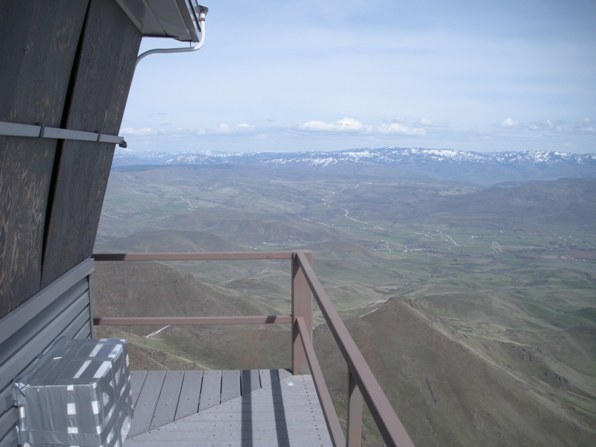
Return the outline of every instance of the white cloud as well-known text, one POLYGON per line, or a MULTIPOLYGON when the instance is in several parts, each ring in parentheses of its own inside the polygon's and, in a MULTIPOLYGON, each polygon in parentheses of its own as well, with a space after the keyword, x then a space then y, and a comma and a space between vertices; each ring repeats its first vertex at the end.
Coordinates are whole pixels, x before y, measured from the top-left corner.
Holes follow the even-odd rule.
POLYGON ((333 130, 333 126, 332 124, 328 124, 321 121, 317 121, 313 120, 304 123, 299 126, 300 129, 310 131, 329 131, 333 130))
POLYGON ((530 121, 517 121, 511 118, 507 118, 500 122, 494 124, 494 127, 509 131, 515 130, 518 135, 530 135, 543 137, 547 135, 552 135, 556 134, 563 135, 575 136, 579 134, 590 135, 596 133, 596 129, 589 118, 585 117, 575 121, 571 121, 564 119, 545 119, 530 121))
POLYGON ((596 128, 592 125, 592 121, 589 117, 584 117, 576 126, 576 128, 583 132, 591 134, 596 132, 596 128))
POLYGON ((250 133, 256 130, 255 126, 253 126, 247 123, 243 122, 236 125, 231 125, 222 121, 217 127, 203 130, 203 134, 220 135, 231 135, 238 134, 245 135, 250 133))
MULTIPOLYGON (((312 120, 299 125, 300 130, 312 132, 339 133, 364 134, 369 135, 379 134, 410 135, 426 135, 426 131, 423 127, 411 126, 406 124, 395 122, 376 125, 371 125, 365 124, 358 120, 353 118, 344 118, 340 120, 332 123, 320 121, 312 120)), ((425 120, 426 125, 430 125, 433 121, 425 120)))
POLYGON ((359 120, 352 118, 344 118, 334 123, 326 123, 321 121, 311 120, 313 121, 308 121, 300 125, 299 128, 303 130, 317 132, 361 132, 366 130, 364 125, 359 120))
POLYGON ((339 120, 336 124, 336 126, 340 129, 344 131, 360 131, 365 130, 365 128, 363 124, 359 121, 353 118, 345 118, 341 120, 339 120))
POLYGON ((426 135, 426 130, 422 128, 418 127, 413 127, 409 126, 399 123, 388 123, 377 127, 376 129, 381 133, 386 134, 414 135, 426 135))
POLYGON ((219 135, 223 136, 244 135, 249 135, 257 131, 256 127, 245 122, 237 124, 230 124, 226 122, 222 122, 212 127, 183 127, 167 125, 155 128, 149 127, 138 128, 130 127, 121 128, 121 134, 125 136, 134 137, 159 136, 176 136, 176 137, 193 135, 198 136, 202 136, 219 135))
POLYGON ((143 136, 154 135, 158 132, 156 130, 150 127, 137 128, 127 127, 126 128, 122 128, 120 132, 124 135, 135 136, 143 136))
POLYGON ((235 125, 231 125, 227 123, 220 123, 216 128, 212 129, 207 129, 206 132, 208 134, 213 134, 218 135, 222 134, 227 135, 247 135, 252 133, 256 131, 256 127, 245 122, 240 123, 235 125))
POLYGON ((565 130, 568 126, 566 122, 562 120, 558 120, 554 121, 549 119, 545 120, 532 122, 528 124, 528 129, 535 131, 551 131, 556 132, 565 130))
POLYGON ((499 126, 503 128, 515 128, 519 126, 519 122, 509 117, 507 118, 506 118, 500 122, 499 126))

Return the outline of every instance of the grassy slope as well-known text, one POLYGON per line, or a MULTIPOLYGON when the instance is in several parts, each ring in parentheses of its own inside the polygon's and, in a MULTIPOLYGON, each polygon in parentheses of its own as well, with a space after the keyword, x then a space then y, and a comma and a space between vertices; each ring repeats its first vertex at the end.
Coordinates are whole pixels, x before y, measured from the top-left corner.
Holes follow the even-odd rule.
MULTIPOLYGON (((446 334, 443 329, 406 301, 391 299, 377 311, 360 318, 350 319, 346 324, 366 358, 416 445, 488 445, 492 446, 515 445, 592 445, 595 438, 593 421, 579 419, 573 412, 573 408, 537 393, 532 385, 487 361, 446 334), (388 338, 396 342, 387 343, 388 338)), ((345 382, 345 369, 336 367, 342 363, 325 327, 320 326, 315 337, 318 352, 331 383, 341 392, 345 382)))
MULTIPOLYGON (((245 172, 231 169, 152 169, 117 173, 111 179, 98 239, 98 248, 139 251, 270 250, 280 248, 311 247, 315 253, 315 268, 336 306, 346 318, 369 313, 391 297, 403 297, 411 306, 405 306, 393 298, 381 311, 351 320, 350 326, 366 356, 380 376, 402 418, 421 445, 586 445, 595 440, 593 421, 596 420, 596 181, 537 182, 488 188, 429 180, 311 175, 308 178, 264 171, 245 172), (396 343, 386 343, 387 334, 395 335, 396 343), (374 320, 385 315, 395 319, 374 320)), ((158 314, 165 311, 159 297, 169 296, 167 312, 288 313, 288 265, 269 262, 175 264, 186 276, 171 270, 150 271, 157 282, 150 287, 137 280, 136 312, 145 314, 148 306, 158 314), (176 284, 174 293, 160 283, 176 284), (194 296, 192 304, 175 304, 194 296)), ((286 335, 258 328, 234 328, 230 333, 217 329, 168 329, 156 340, 150 340, 147 349, 164 349, 171 356, 157 363, 180 365, 180 356, 211 367, 288 366, 286 335)), ((136 278, 139 272, 127 273, 116 288, 111 283, 119 272, 104 271, 103 279, 112 289, 105 297, 109 312, 122 312, 122 303, 130 305, 125 291, 130 278, 136 278), (126 301, 110 301, 111 296, 126 296, 126 301)), ((345 382, 344 371, 332 381, 338 387, 345 382)), ((155 356, 141 353, 142 360, 155 356)))
MULTIPOLYGON (((278 313, 272 307, 240 289, 231 289, 198 281, 192 275, 162 264, 153 262, 131 263, 99 262, 92 277, 92 291, 95 316, 213 316, 268 315, 278 313)), ((116 333, 120 336, 128 334, 131 340, 132 364, 134 369, 143 369, 149 366, 156 369, 168 368, 185 369, 190 367, 217 368, 290 367, 289 355, 286 349, 270 349, 290 339, 289 329, 280 325, 266 327, 243 325, 223 328, 218 326, 200 327, 170 327, 158 335, 148 339, 143 336, 161 328, 153 327, 98 328, 100 335, 116 333)))

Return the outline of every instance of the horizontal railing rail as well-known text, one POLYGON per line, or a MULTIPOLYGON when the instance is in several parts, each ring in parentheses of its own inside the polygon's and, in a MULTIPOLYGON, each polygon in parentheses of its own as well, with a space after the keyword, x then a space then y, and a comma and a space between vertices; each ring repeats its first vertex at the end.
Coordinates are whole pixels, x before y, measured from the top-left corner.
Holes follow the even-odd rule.
POLYGON ((169 317, 94 317, 94 325, 127 326, 271 324, 292 324, 292 369, 295 374, 311 373, 330 434, 334 446, 360 447, 362 435, 362 406, 366 403, 384 441, 387 445, 409 447, 414 445, 375 377, 318 279, 312 267, 312 255, 310 251, 282 251, 278 252, 164 253, 99 253, 92 256, 97 261, 203 261, 220 260, 224 261, 245 260, 292 260, 292 315, 242 316, 221 316, 211 317, 199 316, 169 317), (348 367, 348 401, 347 438, 343 432, 313 346, 312 302, 313 296, 348 367))
POLYGON ((294 252, 289 251, 263 252, 256 251, 252 252, 213 252, 199 253, 195 252, 191 253, 94 253, 93 258, 97 261, 188 261, 239 260, 273 260, 277 259, 281 260, 288 259, 292 259, 294 252))
POLYGON ((94 325, 125 326, 191 325, 224 325, 279 324, 292 324, 293 320, 291 315, 269 315, 267 316, 228 316, 196 317, 98 317, 94 318, 94 325))

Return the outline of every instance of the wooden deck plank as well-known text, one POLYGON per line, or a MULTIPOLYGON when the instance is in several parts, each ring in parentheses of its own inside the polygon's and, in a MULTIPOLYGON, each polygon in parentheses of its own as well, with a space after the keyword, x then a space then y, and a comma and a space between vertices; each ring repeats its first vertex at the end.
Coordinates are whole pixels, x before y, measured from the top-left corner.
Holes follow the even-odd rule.
MULTIPOLYGON (((298 413, 306 409, 310 408, 310 404, 304 403, 301 399, 297 402, 291 402, 289 403, 282 399, 269 398, 268 402, 251 402, 251 410, 253 414, 261 413, 274 412, 286 414, 298 413)), ((223 413, 236 413, 242 410, 242 402, 233 402, 237 399, 222 403, 218 409, 223 413)))
MULTIPOLYGON (((189 441, 175 440, 176 447, 247 447, 248 444, 244 440, 237 441, 225 440, 227 441, 207 440, 202 441, 194 439, 189 441)), ((163 441, 139 440, 133 439, 135 440, 127 440, 125 444, 128 447, 163 447, 163 441)), ((270 440, 259 441, 258 447, 279 447, 280 445, 277 440, 270 440)), ((290 444, 280 444, 286 447, 290 444)), ((256 445, 252 447, 257 447, 256 445)))
POLYGON ((131 393, 132 397, 133 407, 135 407, 146 377, 147 375, 147 371, 131 371, 131 393))
POLYGON ((290 425, 294 427, 307 426, 312 428, 314 421, 311 411, 311 407, 304 406, 291 412, 276 411, 272 408, 267 411, 243 411, 211 412, 214 406, 206 412, 198 413, 181 419, 171 424, 163 425, 159 430, 161 434, 169 431, 184 432, 192 432, 197 430, 200 424, 224 425, 232 428, 233 424, 251 425, 254 427, 276 427, 285 420, 286 422, 289 417, 293 418, 290 425))
MULTIPOLYGON (((161 441, 164 445, 171 442, 188 441, 243 441, 248 445, 254 445, 255 441, 275 439, 282 445, 284 441, 292 440, 293 445, 308 447, 318 444, 319 436, 318 429, 307 423, 300 426, 295 425, 282 435, 277 431, 275 423, 268 421, 263 421, 260 428, 253 423, 244 428, 240 422, 228 422, 216 424, 209 422, 194 421, 193 430, 156 430, 134 438, 133 441, 161 441), (297 440, 304 440, 298 443, 297 440), (303 442, 309 440, 310 442, 303 442)), ((170 425, 179 425, 175 423, 170 425)))
POLYGON ((279 369, 278 371, 279 375, 279 379, 282 380, 287 378, 292 377, 292 373, 285 369, 279 369))
POLYGON ((150 426, 150 429, 156 428, 174 421, 174 419, 181 391, 183 381, 184 373, 183 371, 167 371, 150 426))
POLYGON ((222 373, 221 396, 221 402, 223 402, 239 397, 241 394, 240 382, 241 372, 240 370, 223 370, 222 373))
MULTIPOLYGON (((318 446, 327 447, 332 445, 312 381, 311 376, 292 376, 277 383, 273 386, 255 390, 251 393, 231 400, 198 413, 181 419, 174 423, 163 426, 158 430, 142 434, 126 441, 125 447, 153 447, 175 443, 176 447, 229 446, 244 447, 248 445, 254 447, 285 446, 318 446)), ((235 374, 226 374, 231 377, 235 374)))
POLYGON ((259 371, 260 379, 262 388, 269 387, 274 383, 278 383, 280 380, 280 376, 281 372, 286 370, 270 369, 264 369, 259 371))
POLYGON ((166 371, 150 371, 148 372, 135 408, 135 412, 132 425, 129 432, 129 436, 133 436, 148 431, 154 414, 157 403, 166 374, 166 371))
POLYGON ((200 398, 199 407, 199 412, 219 404, 221 401, 221 383, 222 371, 205 371, 203 374, 203 381, 200 398))
POLYGON ((261 384, 258 370, 241 370, 240 382, 241 394, 244 395, 251 392, 261 388, 261 384))
POLYGON ((264 387, 270 386, 271 382, 271 371, 275 371, 274 370, 264 369, 260 369, 259 372, 261 386, 264 387))
POLYGON ((182 418, 198 412, 199 408, 199 398, 201 391, 201 387, 203 376, 203 371, 193 371, 185 371, 178 407, 176 411, 175 420, 178 420, 182 418))

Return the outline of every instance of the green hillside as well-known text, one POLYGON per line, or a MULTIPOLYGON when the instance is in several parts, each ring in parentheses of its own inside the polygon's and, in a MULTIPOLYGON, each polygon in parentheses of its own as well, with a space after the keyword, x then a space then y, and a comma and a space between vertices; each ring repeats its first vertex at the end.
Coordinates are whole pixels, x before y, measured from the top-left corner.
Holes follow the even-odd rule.
MULTIPOLYGON (((596 180, 564 180, 484 186, 428 179, 396 178, 395 173, 373 176, 362 173, 318 175, 312 171, 254 168, 162 167, 112 172, 95 251, 224 251, 308 248, 314 251, 316 272, 418 445, 595 445, 596 437, 596 180)), ((97 314, 109 315, 264 314, 289 312, 290 286, 289 263, 280 261, 133 264, 125 270, 121 265, 97 263, 94 288, 97 314)), ((111 329, 131 333, 138 367, 286 367, 290 365, 288 327, 170 328, 147 340, 144 336, 160 328, 111 329)), ((333 356, 320 314, 315 312, 315 343, 327 361, 325 369, 333 387, 343 391, 346 378, 344 364, 333 356)), ((376 445, 371 431, 368 445, 376 445)))
MULTIPOLYGON (((261 299, 251 295, 241 288, 233 289, 200 282, 191 275, 163 264, 151 262, 134 263, 98 262, 92 278, 92 289, 95 316, 208 316, 269 315, 279 313, 289 314, 289 298, 277 304, 278 308, 274 309, 261 299)), ((288 349, 269 349, 285 340, 289 346, 291 338, 289 327, 277 325, 268 327, 256 326, 244 326, 222 327, 218 326, 196 327, 191 326, 169 327, 158 334, 146 337, 160 327, 132 327, 114 328, 101 326, 96 329, 99 335, 115 335, 128 337, 131 344, 132 367, 136 369, 193 368, 227 368, 231 369, 289 367, 291 363, 288 349)))
MULTIPOLYGON (((545 364, 543 353, 532 354, 522 345, 503 346, 504 342, 493 341, 492 347, 500 349, 501 362, 496 362, 483 352, 460 342, 456 334, 449 331, 422 312, 412 302, 392 299, 375 312, 347 321, 348 328, 362 351, 366 353, 370 365, 416 445, 424 446, 441 445, 482 445, 493 446, 516 445, 565 445, 569 446, 592 445, 594 440, 595 395, 573 387, 570 382, 563 383, 560 377, 545 364), (592 403, 586 408, 579 409, 579 401, 592 403), (387 337, 394 339, 395 343, 386 343, 387 337)), ((346 371, 336 368, 341 361, 327 329, 320 326, 315 337, 320 357, 323 361, 331 383, 337 387, 336 392, 341 393, 346 371)))

